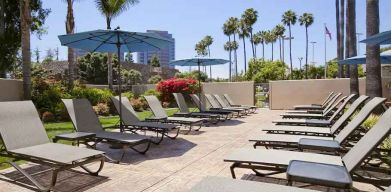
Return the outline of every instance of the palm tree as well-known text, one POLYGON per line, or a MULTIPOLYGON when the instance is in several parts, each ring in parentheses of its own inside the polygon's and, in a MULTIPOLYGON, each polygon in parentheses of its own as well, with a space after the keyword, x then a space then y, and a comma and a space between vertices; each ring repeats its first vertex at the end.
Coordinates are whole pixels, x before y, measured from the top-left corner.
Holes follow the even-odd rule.
POLYGON ((244 71, 246 74, 247 69, 247 65, 246 50, 246 45, 245 41, 249 36, 249 30, 243 19, 241 19, 239 23, 238 31, 238 35, 241 40, 242 38, 243 43, 244 59, 244 71))
MULTIPOLYGON (((355 0, 347 0, 346 15, 347 20, 346 24, 346 28, 347 34, 346 32, 347 38, 346 40, 347 46, 346 45, 347 53, 346 57, 352 57, 357 55, 356 44, 356 19, 355 4, 355 0)), ((358 75, 358 70, 357 65, 354 65, 350 66, 350 90, 351 94, 359 94, 358 75)))
POLYGON ((24 99, 26 100, 30 100, 31 98, 31 60, 30 41, 31 21, 32 23, 31 15, 30 0, 19 0, 20 8, 21 35, 22 56, 23 68, 23 87, 24 99))
POLYGON ((255 59, 256 55, 256 52, 254 47, 253 36, 253 26, 256 22, 258 18, 258 13, 255 9, 251 8, 247 9, 246 9, 244 13, 242 15, 242 21, 243 19, 245 24, 246 24, 249 31, 250 36, 250 40, 252 47, 253 56, 255 59))
POLYGON ((228 36, 228 42, 224 45, 224 49, 229 52, 229 62, 230 60, 229 68, 229 81, 231 81, 231 77, 232 73, 231 75, 232 70, 231 72, 232 57, 231 40, 231 36, 232 32, 230 28, 230 26, 228 22, 229 21, 226 21, 223 26, 223 30, 224 34, 228 36))
MULTIPOLYGON (((213 43, 213 38, 211 36, 207 35, 208 36, 205 36, 203 40, 205 45, 207 46, 208 51, 208 55, 210 58, 210 47, 213 43)), ((210 64, 210 78, 212 81, 212 69, 210 64)))
POLYGON ((314 18, 312 14, 310 13, 304 13, 301 17, 300 15, 299 22, 302 27, 304 24, 306 31, 306 49, 305 66, 305 78, 308 79, 308 27, 313 24, 314 20, 314 18))
MULTIPOLYGON (((129 8, 129 7, 138 3, 138 0, 95 0, 95 2, 99 11, 106 17, 106 23, 107 29, 111 30, 111 23, 112 19, 118 16, 129 8)), ((111 58, 111 54, 109 54, 108 61, 108 81, 109 87, 112 91, 113 87, 113 73, 111 58)), ((120 56, 118 56, 120 62, 120 56)))
POLYGON ((229 52, 229 61, 230 59, 229 68, 229 81, 231 81, 232 75, 232 71, 231 66, 232 68, 231 64, 232 66, 231 55, 231 49, 232 51, 231 46, 231 42, 229 41, 225 43, 224 46, 224 50, 228 52, 229 52))
POLYGON ((263 39, 261 39, 261 37, 259 33, 260 32, 256 33, 255 33, 252 38, 251 41, 254 45, 255 54, 257 51, 257 45, 261 43, 262 42, 263 44, 263 39))
POLYGON ((289 29, 289 43, 290 61, 290 78, 293 79, 293 75, 292 73, 293 69, 292 60, 292 46, 291 41, 292 37, 291 32, 291 26, 295 24, 297 19, 297 17, 296 13, 291 10, 289 10, 285 12, 282 17, 282 23, 283 21, 284 25, 287 25, 289 29))
POLYGON ((265 54, 264 47, 266 42, 267 36, 267 31, 260 31, 258 35, 259 35, 260 39, 260 43, 262 43, 262 56, 263 60, 265 58, 265 54))
POLYGON ((278 24, 274 29, 274 32, 279 41, 279 47, 280 59, 282 62, 282 44, 281 39, 282 39, 285 32, 285 28, 282 24, 278 24))
MULTIPOLYGON (((69 34, 73 34, 75 25, 73 11, 73 6, 74 0, 66 0, 67 3, 67 9, 66 24, 65 22, 66 28, 66 33, 69 34)), ((68 71, 69 75, 68 80, 69 88, 73 87, 73 82, 75 78, 74 74, 75 70, 74 55, 73 49, 69 47, 68 48, 68 71)))
MULTIPOLYGON (((228 19, 228 23, 229 29, 230 30, 232 35, 233 35, 233 42, 235 42, 237 45, 236 38, 236 33, 238 32, 239 24, 239 19, 235 17, 231 17, 228 19)), ((235 48, 233 47, 232 46, 234 46, 234 43, 232 43, 231 42, 231 47, 233 51, 234 51, 234 55, 235 67, 237 69, 237 49, 233 49, 235 48)), ((235 76, 236 75, 237 77, 237 70, 235 76)))
MULTIPOLYGON (((380 54, 380 50, 378 45, 372 46, 374 45, 367 45, 366 48, 367 61, 366 64, 366 94, 371 97, 382 97, 382 82, 381 75, 380 54)), ((379 0, 367 0, 366 13, 366 31, 367 37, 374 35, 379 33, 379 0)))
MULTIPOLYGON (((339 60, 343 60, 343 40, 341 40, 342 35, 341 32, 341 28, 345 27, 340 23, 344 23, 342 18, 344 18, 344 15, 340 16, 340 2, 341 4, 341 11, 344 11, 344 0, 336 0, 335 4, 336 8, 336 25, 337 33, 336 31, 337 37, 337 59, 339 60)), ((338 76, 339 78, 343 78, 344 76, 344 66, 340 64, 338 66, 338 76)))

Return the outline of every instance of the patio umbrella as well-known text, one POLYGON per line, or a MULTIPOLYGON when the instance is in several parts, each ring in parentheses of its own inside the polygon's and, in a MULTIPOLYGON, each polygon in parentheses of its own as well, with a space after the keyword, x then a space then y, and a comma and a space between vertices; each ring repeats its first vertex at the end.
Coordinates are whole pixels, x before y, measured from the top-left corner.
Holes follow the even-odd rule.
POLYGON ((369 37, 368 38, 361 41, 359 42, 365 43, 371 45, 382 45, 391 44, 391 31, 386 31, 369 37))
MULTIPOLYGON (((63 35, 58 36, 60 41, 63 46, 85 50, 91 52, 101 52, 118 53, 118 59, 120 62, 120 56, 121 52, 134 52, 153 51, 157 51, 168 46, 171 41, 167 39, 161 37, 156 34, 135 32, 130 32, 119 30, 119 26, 116 30, 97 30, 77 33, 73 34, 63 35)), ((121 94, 122 90, 121 85, 121 77, 119 74, 117 78, 119 89, 119 102, 122 103, 121 94)), ((120 127, 122 131, 122 105, 120 105, 119 113, 120 119, 120 127)), ((120 74, 121 69, 121 65, 119 61, 118 70, 120 74)))
MULTIPOLYGON (((201 101, 200 93, 201 89, 201 82, 200 84, 201 78, 201 72, 200 67, 202 66, 221 65, 229 62, 229 61, 224 59, 206 58, 193 58, 189 59, 185 59, 172 61, 168 64, 171 66, 198 66, 198 86, 200 91, 199 91, 198 95, 200 99, 200 103, 201 101)), ((198 106, 201 106, 201 102, 200 105, 198 106)))
MULTIPOLYGON (((341 60, 337 63, 342 64, 366 64, 366 56, 364 55, 362 56, 357 56, 345 59, 346 60, 341 60)), ((383 64, 391 64, 391 54, 389 53, 383 53, 381 54, 380 55, 380 63, 383 64)))

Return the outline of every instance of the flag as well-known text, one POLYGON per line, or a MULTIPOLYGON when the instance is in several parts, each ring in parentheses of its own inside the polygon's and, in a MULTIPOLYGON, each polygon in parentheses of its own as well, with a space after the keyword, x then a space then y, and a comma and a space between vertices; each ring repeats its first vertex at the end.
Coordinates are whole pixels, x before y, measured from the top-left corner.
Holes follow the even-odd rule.
POLYGON ((325 35, 328 35, 330 40, 332 40, 331 34, 326 25, 325 27, 325 35))

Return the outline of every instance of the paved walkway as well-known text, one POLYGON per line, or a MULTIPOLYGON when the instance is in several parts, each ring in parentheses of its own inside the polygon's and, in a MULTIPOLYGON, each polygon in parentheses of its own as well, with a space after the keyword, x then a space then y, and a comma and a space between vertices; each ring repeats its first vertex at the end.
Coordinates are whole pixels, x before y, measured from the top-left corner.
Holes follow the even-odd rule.
MULTIPOLYGON (((127 152, 123 164, 119 164, 106 163, 104 168, 99 177, 90 176, 76 171, 68 171, 60 173, 55 191, 85 191, 114 192, 118 191, 153 192, 163 192, 186 191, 205 176, 212 176, 231 177, 229 170, 230 163, 223 162, 223 158, 235 148, 248 147, 252 147, 248 139, 251 135, 261 134, 260 127, 272 126, 271 120, 277 118, 281 111, 270 111, 266 109, 262 109, 257 112, 259 113, 243 118, 236 119, 222 123, 216 126, 202 128, 200 132, 194 132, 188 135, 181 135, 175 140, 166 139, 158 146, 154 145, 146 155, 140 155, 130 151, 127 152)), ((25 185, 26 181, 13 169, 8 169, 1 172, 0 179, 0 191, 29 191, 34 189, 25 185)), ((256 176, 247 170, 243 170, 237 169, 237 178, 286 184, 286 180, 275 178, 261 178, 256 176)), ((40 172, 36 176, 41 182, 46 181, 50 178, 50 173, 43 167, 28 163, 24 166, 27 170, 35 173, 40 172)), ((113 159, 118 159, 121 153, 121 150, 113 150, 102 144, 98 149, 106 151, 113 159)), ((355 184, 355 186, 366 191, 376 191, 373 187, 363 184, 355 184)), ((326 191, 333 191, 335 190, 319 187, 315 187, 315 189, 326 191)), ((284 173, 278 177, 284 178, 284 173)))

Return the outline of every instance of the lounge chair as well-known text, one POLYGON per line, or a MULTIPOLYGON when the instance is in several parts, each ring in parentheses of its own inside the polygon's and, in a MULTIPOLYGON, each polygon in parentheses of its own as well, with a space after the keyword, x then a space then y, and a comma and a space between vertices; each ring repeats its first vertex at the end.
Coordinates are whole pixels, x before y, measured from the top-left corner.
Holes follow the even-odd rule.
POLYGON ((209 103, 211 106, 210 110, 217 110, 222 111, 220 110, 232 112, 234 114, 238 117, 242 117, 240 116, 245 115, 246 111, 244 109, 234 108, 226 108, 221 106, 215 99, 212 95, 208 94, 204 94, 206 99, 209 103))
POLYGON ((193 187, 190 190, 190 192, 316 192, 313 190, 305 189, 294 187, 268 183, 251 181, 241 180, 235 180, 227 178, 220 177, 216 177, 208 176, 203 179, 193 187))
POLYGON ((233 115, 233 112, 225 110, 217 110, 219 109, 209 110, 207 109, 205 104, 201 102, 201 101, 198 96, 199 95, 194 94, 190 94, 190 96, 193 102, 201 112, 204 112, 213 114, 217 114, 223 117, 222 118, 222 119, 227 120, 227 119, 231 119, 233 115))
MULTIPOLYGON (((329 106, 330 107, 337 106, 335 102, 338 98, 338 97, 342 95, 342 93, 338 93, 336 97, 335 97, 331 100, 330 101, 324 109, 316 109, 300 110, 289 110, 284 112, 287 113, 302 113, 317 114, 321 114, 328 110, 330 110, 329 106)), ((331 108, 331 110, 333 110, 336 108, 331 108)))
POLYGON ((93 110, 92 106, 87 99, 62 99, 63 102, 67 110, 76 131, 80 132, 95 133, 96 135, 96 142, 94 145, 95 147, 97 143, 106 143, 123 146, 123 152, 119 161, 123 161, 122 160, 125 154, 125 149, 129 148, 141 154, 145 154, 148 150, 150 146, 151 142, 151 137, 142 135, 126 133, 105 131, 100 123, 98 118, 93 110), (144 149, 140 150, 135 148, 136 146, 140 146, 144 144, 144 149))
MULTIPOLYGON (((284 118, 295 118, 314 119, 326 119, 333 115, 334 111, 335 113, 338 105, 343 103, 348 97, 346 95, 339 100, 336 102, 330 102, 332 105, 326 108, 319 113, 317 112, 319 111, 314 112, 310 110, 311 111, 302 111, 302 113, 288 112, 285 113, 281 115, 283 119, 284 118)), ((357 95, 353 94, 349 96, 349 99, 350 99, 356 96, 357 95)))
POLYGON ((174 116, 185 117, 191 117, 204 118, 208 118, 210 121, 211 122, 215 124, 216 123, 220 120, 220 115, 216 114, 209 113, 203 112, 190 112, 186 102, 183 95, 180 93, 173 93, 174 97, 179 108, 180 112, 175 113, 174 116))
POLYGON ((243 107, 250 108, 253 113, 257 110, 258 107, 253 105, 241 105, 235 104, 233 100, 232 100, 228 94, 224 94, 223 97, 231 107, 243 107))
POLYGON ((300 127, 294 128, 287 126, 283 129, 275 132, 284 133, 288 134, 263 134, 249 141, 255 142, 254 147, 259 146, 273 147, 296 148, 303 148, 314 149, 318 150, 325 151, 337 152, 341 150, 341 145, 345 143, 349 137, 356 130, 360 127, 360 126, 373 111, 379 106, 387 100, 385 98, 375 97, 366 104, 349 123, 345 126, 348 120, 348 119, 341 118, 330 128, 308 127, 300 127))
MULTIPOLYGON (((153 144, 158 144, 163 140, 164 136, 165 136, 171 139, 175 139, 178 135, 180 130, 179 126, 175 124, 150 122, 144 121, 140 121, 135 110, 134 110, 127 97, 122 97, 122 117, 123 129, 122 131, 126 130, 130 131, 134 133, 139 130, 146 131, 151 131, 156 132, 157 136, 159 139, 156 141, 152 140, 153 144), (175 128, 177 133, 172 136, 168 135, 170 131, 174 130, 175 128)), ((111 99, 118 113, 119 109, 119 97, 117 96, 115 97, 111 97, 111 99)))
POLYGON ((331 92, 322 103, 323 104, 318 104, 302 105, 297 105, 293 106, 293 109, 296 110, 312 110, 316 109, 321 110, 325 108, 330 101, 335 95, 334 92, 331 92))
POLYGON ((50 142, 43 125, 35 108, 34 104, 30 101, 15 101, 13 102, 0 102, 0 131, 3 146, 0 149, 0 156, 4 156, 12 158, 16 160, 23 160, 50 167, 52 170, 52 175, 49 187, 44 186, 13 161, 6 161, 0 163, 7 163, 13 167, 30 181, 37 187, 39 191, 49 191, 56 185, 57 176, 60 171, 68 170, 79 166, 90 174, 97 176, 102 169, 104 164, 104 152, 91 149, 81 148, 68 145, 53 143, 50 142), (97 171, 94 172, 83 165, 97 161, 100 161, 100 165, 97 171))
MULTIPOLYGON (((238 149, 227 156, 224 160, 226 162, 231 162, 231 173, 233 178, 236 178, 234 170, 237 168, 244 168, 253 170, 258 176, 263 176, 286 172, 290 162, 295 160, 299 161, 314 162, 313 169, 306 169, 311 172, 320 175, 334 173, 332 168, 317 169, 319 168, 318 164, 326 164, 338 170, 345 168, 348 174, 344 174, 340 177, 336 174, 333 178, 341 178, 352 177, 352 179, 356 181, 369 183, 376 185, 389 186, 391 181, 391 180, 377 177, 372 177, 371 173, 383 171, 389 175, 389 171, 383 169, 379 167, 372 166, 368 163, 372 157, 372 153, 378 150, 374 150, 391 134, 391 109, 388 109, 381 117, 377 123, 342 157, 330 155, 303 152, 278 150, 258 149, 238 149)), ((351 184, 347 184, 349 188, 351 184)))
POLYGON ((154 117, 149 117, 145 119, 148 121, 153 121, 171 123, 177 123, 189 128, 188 132, 186 134, 190 133, 193 128, 193 126, 198 126, 200 127, 194 130, 196 131, 200 130, 204 122, 204 121, 208 121, 206 119, 198 118, 178 117, 168 117, 167 113, 166 112, 160 103, 160 102, 156 96, 144 96, 148 104, 154 115, 154 117))
POLYGON ((241 109, 245 110, 246 115, 247 114, 250 113, 251 109, 250 107, 241 107, 235 106, 237 107, 231 106, 221 97, 221 96, 217 94, 214 94, 212 95, 220 105, 221 107, 226 108, 241 109))
POLYGON ((339 118, 337 117, 342 118, 346 120, 348 118, 353 114, 355 110, 359 108, 369 97, 364 95, 362 95, 353 102, 350 106, 347 111, 343 112, 344 109, 348 102, 350 101, 354 98, 351 98, 351 100, 346 100, 330 118, 326 120, 318 119, 287 119, 275 120, 271 122, 278 124, 276 125, 294 125, 315 126, 329 127, 339 118), (339 116, 340 113, 344 113, 340 117, 339 116))

